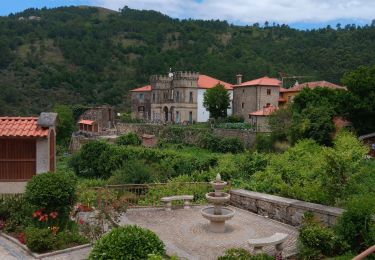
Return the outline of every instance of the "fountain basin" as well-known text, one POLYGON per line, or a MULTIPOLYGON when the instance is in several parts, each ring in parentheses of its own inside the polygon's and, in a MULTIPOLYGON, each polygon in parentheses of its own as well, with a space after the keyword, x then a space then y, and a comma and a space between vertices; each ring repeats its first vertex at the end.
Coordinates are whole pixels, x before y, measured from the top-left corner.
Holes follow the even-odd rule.
POLYGON ((223 233, 226 231, 225 222, 226 221, 231 219, 234 215, 235 211, 228 208, 221 208, 221 214, 219 215, 215 215, 214 212, 214 208, 215 207, 212 206, 204 208, 201 211, 202 216, 207 219, 210 220, 209 230, 212 232, 217 233, 223 233))
POLYGON ((216 190, 222 190, 226 185, 227 187, 227 182, 223 181, 211 181, 210 183, 214 188, 216 190))
POLYGON ((219 192, 219 196, 216 195, 218 194, 214 192, 210 192, 205 194, 206 198, 210 203, 215 204, 224 204, 224 203, 229 201, 230 199, 230 194, 222 192, 219 192))

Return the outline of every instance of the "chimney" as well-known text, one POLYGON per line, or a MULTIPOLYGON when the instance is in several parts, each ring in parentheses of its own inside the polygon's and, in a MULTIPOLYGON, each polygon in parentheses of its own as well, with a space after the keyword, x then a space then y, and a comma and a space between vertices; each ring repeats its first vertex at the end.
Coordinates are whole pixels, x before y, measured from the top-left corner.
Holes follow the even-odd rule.
POLYGON ((237 85, 243 84, 242 83, 242 75, 241 74, 237 74, 236 76, 237 80, 237 85))

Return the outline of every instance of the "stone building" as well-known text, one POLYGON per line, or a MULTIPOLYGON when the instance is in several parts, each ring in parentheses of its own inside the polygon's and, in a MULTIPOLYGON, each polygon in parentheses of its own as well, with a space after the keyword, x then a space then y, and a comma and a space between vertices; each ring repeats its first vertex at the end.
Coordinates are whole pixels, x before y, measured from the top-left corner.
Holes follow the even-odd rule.
POLYGON ((267 106, 266 106, 259 110, 254 112, 249 113, 249 118, 250 124, 255 128, 253 129, 257 132, 270 132, 270 130, 268 120, 268 116, 269 116, 273 113, 278 110, 278 108, 274 106, 272 104, 267 106))
POLYGON ((131 90, 131 98, 132 114, 132 118, 136 119, 151 120, 151 85, 147 85, 136 89, 131 90))
POLYGON ((115 111, 113 106, 106 105, 102 105, 104 106, 92 107, 88 109, 80 116, 79 121, 81 123, 92 121, 91 125, 95 124, 96 126, 97 124, 97 130, 94 132, 100 132, 105 131, 114 127, 115 123, 115 111))
POLYGON ((261 110, 265 107, 278 107, 279 99, 279 94, 281 83, 278 79, 266 77, 261 78, 245 82, 242 83, 242 75, 237 75, 237 84, 233 86, 233 114, 237 116, 242 116, 246 122, 251 122, 249 113, 255 112, 261 110))
MULTIPOLYGON (((174 72, 167 75, 154 75, 150 77, 150 85, 132 90, 132 114, 133 118, 140 118, 154 122, 192 123, 195 122, 206 122, 209 118, 209 112, 203 107, 203 97, 206 90, 220 84, 224 85, 232 100, 233 93, 231 84, 211 77, 206 75, 201 75, 196 72, 174 72)), ((229 116, 232 112, 230 107, 227 112, 229 116)))
POLYGON ((332 89, 347 90, 347 88, 342 86, 337 85, 333 83, 325 81, 316 81, 312 82, 307 82, 299 84, 297 83, 292 87, 287 89, 285 88, 280 88, 279 105, 280 106, 285 106, 289 103, 293 101, 294 97, 299 94, 299 92, 303 90, 304 88, 308 88, 313 89, 319 87, 332 89))

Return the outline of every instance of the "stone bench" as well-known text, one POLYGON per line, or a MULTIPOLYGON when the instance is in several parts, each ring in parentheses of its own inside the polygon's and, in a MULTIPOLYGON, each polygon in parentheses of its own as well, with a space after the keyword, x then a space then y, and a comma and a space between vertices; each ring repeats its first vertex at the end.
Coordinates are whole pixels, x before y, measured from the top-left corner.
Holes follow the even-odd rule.
POLYGON ((269 237, 262 238, 256 239, 250 239, 248 240, 248 244, 253 247, 254 247, 254 254, 258 254, 263 252, 263 248, 264 246, 275 245, 276 253, 276 255, 281 255, 283 248, 283 244, 286 240, 288 236, 287 234, 281 233, 275 233, 275 234, 269 237))
POLYGON ((190 204, 190 201, 193 200, 194 195, 177 195, 179 196, 175 196, 165 197, 161 198, 161 200, 164 204, 165 202, 165 209, 166 211, 170 211, 172 208, 172 201, 181 200, 185 201, 184 202, 184 209, 188 209, 190 204))

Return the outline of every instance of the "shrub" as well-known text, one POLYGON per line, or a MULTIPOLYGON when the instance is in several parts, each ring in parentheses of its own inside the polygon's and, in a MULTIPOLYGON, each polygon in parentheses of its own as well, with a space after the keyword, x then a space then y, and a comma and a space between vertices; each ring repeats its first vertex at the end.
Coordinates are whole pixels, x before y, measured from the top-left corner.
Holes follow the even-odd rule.
POLYGON ((260 152, 269 153, 274 151, 274 141, 271 135, 262 133, 259 133, 256 135, 255 146, 256 151, 260 152))
POLYGON ((145 160, 137 160, 133 159, 128 161, 119 169, 115 171, 108 181, 109 184, 138 184, 147 183, 151 182, 153 173, 152 168, 147 164, 145 160))
POLYGON ((45 173, 36 175, 27 183, 25 195, 26 200, 32 205, 39 209, 43 209, 49 213, 53 211, 58 211, 62 218, 63 217, 70 213, 70 208, 74 205, 76 198, 76 179, 73 174, 53 173, 45 173))
POLYGON ((116 144, 119 145, 133 145, 137 146, 141 144, 142 142, 138 135, 132 132, 129 133, 125 135, 122 135, 116 139, 116 144))
POLYGON ((242 248, 231 248, 233 249, 228 249, 225 253, 225 255, 223 256, 218 257, 218 260, 273 260, 274 258, 264 253, 255 255, 253 255, 249 252, 246 250, 242 248))
POLYGON ((118 168, 122 165, 123 160, 120 156, 120 151, 117 147, 102 141, 91 141, 83 146, 79 152, 72 157, 70 161, 70 165, 78 176, 89 178, 101 178, 105 179, 111 176, 112 171, 118 168))
POLYGON ((220 138, 209 133, 208 133, 201 135, 199 140, 198 145, 202 148, 210 150, 214 152, 229 153, 227 152, 234 153, 239 153, 244 151, 245 149, 243 142, 238 138, 234 137, 228 137, 220 138))
POLYGON ((336 230, 339 236, 350 245, 351 249, 357 252, 363 251, 366 248, 375 244, 375 224, 373 218, 374 213, 375 215, 375 199, 370 195, 366 196, 356 197, 350 200, 347 205, 346 210, 339 219, 336 226, 336 230))
POLYGON ((29 249, 34 252, 41 253, 48 251, 53 249, 55 244, 55 237, 49 229, 45 228, 46 229, 41 229, 33 227, 27 227, 25 231, 26 240, 26 244, 29 249))
POLYGON ((156 234, 149 230, 134 225, 132 226, 128 226, 116 228, 106 234, 95 243, 93 249, 90 254, 89 259, 147 259, 149 254, 164 255, 165 253, 165 247, 163 243, 156 234))
POLYGON ((2 197, 0 200, 0 221, 4 221, 4 225, 5 231, 10 232, 14 232, 18 228, 28 226, 32 221, 31 217, 33 210, 32 206, 25 200, 24 196, 19 197, 2 197))

